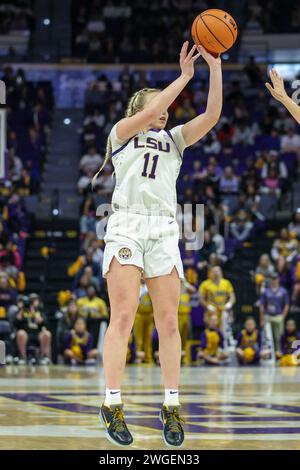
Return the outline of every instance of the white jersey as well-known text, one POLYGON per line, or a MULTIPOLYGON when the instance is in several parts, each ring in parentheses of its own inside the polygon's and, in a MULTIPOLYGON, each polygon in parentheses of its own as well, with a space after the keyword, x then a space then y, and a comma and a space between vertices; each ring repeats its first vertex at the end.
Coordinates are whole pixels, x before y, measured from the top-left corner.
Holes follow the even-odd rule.
POLYGON ((117 138, 116 131, 117 123, 111 130, 110 137, 112 152, 112 162, 115 170, 116 184, 112 199, 112 211, 125 210, 145 214, 159 213, 175 217, 177 208, 176 181, 181 167, 183 150, 187 147, 182 134, 182 125, 177 126, 169 131, 151 129, 145 132, 142 131, 128 141, 122 141, 117 138))

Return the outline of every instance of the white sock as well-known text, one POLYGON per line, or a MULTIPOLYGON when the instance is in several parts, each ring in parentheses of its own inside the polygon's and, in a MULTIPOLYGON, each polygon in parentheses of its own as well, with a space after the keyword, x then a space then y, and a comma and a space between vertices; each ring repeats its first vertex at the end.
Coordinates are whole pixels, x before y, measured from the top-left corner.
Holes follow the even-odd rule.
POLYGON ((106 395, 104 403, 107 406, 119 404, 122 404, 121 393, 120 389, 112 389, 106 388, 106 395))
POLYGON ((171 406, 179 406, 179 393, 177 389, 165 389, 165 398, 164 405, 171 406))

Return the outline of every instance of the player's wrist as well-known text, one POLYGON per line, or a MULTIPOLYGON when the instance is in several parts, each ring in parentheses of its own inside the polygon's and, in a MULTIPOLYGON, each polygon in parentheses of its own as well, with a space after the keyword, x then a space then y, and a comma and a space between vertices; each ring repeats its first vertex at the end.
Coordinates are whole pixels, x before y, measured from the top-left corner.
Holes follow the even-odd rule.
POLYGON ((287 105, 288 104, 292 101, 293 101, 287 94, 285 91, 281 100, 280 100, 283 105, 287 105))
POLYGON ((190 81, 193 76, 193 75, 187 73, 182 71, 180 77, 183 80, 187 82, 190 81))

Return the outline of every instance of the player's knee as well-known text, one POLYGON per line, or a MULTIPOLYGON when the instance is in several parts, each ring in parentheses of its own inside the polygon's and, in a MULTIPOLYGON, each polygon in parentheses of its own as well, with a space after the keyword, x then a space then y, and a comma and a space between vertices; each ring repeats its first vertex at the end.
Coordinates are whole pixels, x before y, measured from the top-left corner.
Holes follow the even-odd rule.
POLYGON ((173 314, 167 313, 164 315, 162 315, 160 320, 157 325, 158 333, 160 333, 160 330, 164 335, 171 336, 176 334, 179 332, 178 321, 178 316, 173 314))
POLYGON ((131 310, 127 308, 125 308, 119 310, 118 315, 115 316, 113 320, 111 320, 111 325, 112 327, 117 329, 119 333, 127 333, 129 334, 132 328, 133 320, 133 315, 131 310))

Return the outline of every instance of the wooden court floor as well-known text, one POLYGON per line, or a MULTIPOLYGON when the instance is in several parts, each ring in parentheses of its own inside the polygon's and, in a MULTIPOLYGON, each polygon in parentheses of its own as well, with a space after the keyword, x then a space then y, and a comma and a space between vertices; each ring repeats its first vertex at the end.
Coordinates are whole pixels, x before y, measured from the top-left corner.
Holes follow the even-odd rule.
MULTIPOLYGON (((255 367, 251 368, 216 368, 182 367, 181 393, 182 413, 185 419, 186 438, 183 449, 300 449, 300 368, 255 367)), ((106 440, 97 416, 104 388, 102 368, 75 368, 60 366, 21 367, 8 366, 0 368, 0 449, 97 449, 109 450, 118 449, 106 440)), ((124 379, 123 400, 126 406, 127 421, 135 439, 132 449, 166 449, 161 437, 161 425, 157 417, 163 396, 159 368, 152 366, 128 366, 124 379)))

